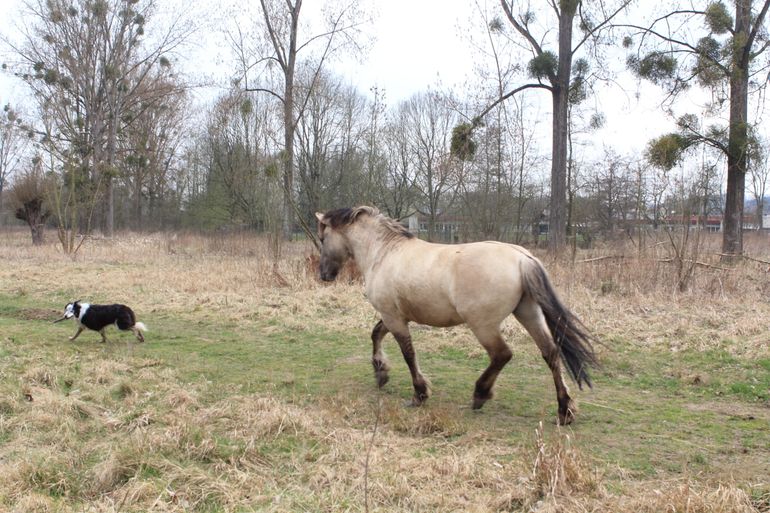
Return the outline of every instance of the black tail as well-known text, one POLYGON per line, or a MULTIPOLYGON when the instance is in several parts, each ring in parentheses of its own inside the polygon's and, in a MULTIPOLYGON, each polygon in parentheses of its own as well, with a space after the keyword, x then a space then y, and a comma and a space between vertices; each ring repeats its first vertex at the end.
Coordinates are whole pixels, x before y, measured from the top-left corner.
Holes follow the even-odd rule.
POLYGON ((598 369, 599 365, 592 344, 593 338, 579 319, 561 303, 541 263, 533 258, 530 272, 523 273, 523 279, 527 291, 540 306, 555 343, 559 349, 562 360, 569 373, 581 390, 583 383, 592 388, 592 384, 587 369, 591 366, 598 369))

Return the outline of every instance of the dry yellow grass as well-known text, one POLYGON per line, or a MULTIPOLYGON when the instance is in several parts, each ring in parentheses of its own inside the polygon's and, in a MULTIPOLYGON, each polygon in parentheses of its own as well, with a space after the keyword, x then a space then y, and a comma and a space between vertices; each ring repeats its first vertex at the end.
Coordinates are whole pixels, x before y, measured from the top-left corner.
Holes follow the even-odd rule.
MULTIPOLYGON (((312 404, 295 403, 270 393, 246 394, 238 391, 211 398, 211 383, 183 381, 176 370, 123 353, 108 357, 96 351, 28 363, 10 380, 18 383, 9 397, 0 397, 0 436, 13 441, 0 449, 0 504, 12 504, 12 511, 36 512, 201 511, 364 511, 367 493, 371 511, 532 511, 703 512, 715 513, 769 511, 770 499, 748 495, 751 486, 768 491, 766 480, 697 475, 642 477, 591 458, 572 443, 581 431, 536 428, 514 447, 498 430, 481 430, 445 403, 422 409, 405 409, 396 397, 380 397, 373 389, 353 396, 320 399, 312 404), (288 454, 264 452, 263 444, 289 439, 294 444, 288 454), (76 390, 69 390, 67 369, 78 365, 84 378, 76 390), (383 421, 369 448, 377 407, 383 421), (370 448, 368 480, 364 482, 365 455, 370 448), (84 447, 83 438, 100 441, 84 447)), ((258 319, 265 330, 286 331, 313 329, 362 332, 361 354, 350 356, 367 361, 366 337, 377 317, 363 296, 360 283, 320 284, 308 260, 313 247, 298 243, 285 246, 282 260, 274 264, 263 240, 253 236, 125 235, 113 240, 89 240, 74 258, 60 253, 54 244, 36 248, 27 243, 24 232, 0 232, 0 294, 8 297, 50 298, 52 294, 98 302, 125 302, 141 314, 178 316, 196 322, 247 323, 258 319)), ((544 260, 565 301, 602 340, 599 353, 612 351, 611 340, 625 339, 644 351, 722 350, 744 358, 768 358, 769 281, 765 266, 749 260, 727 270, 699 266, 687 292, 678 291, 665 246, 653 244, 640 253, 637 248, 613 246, 578 255, 574 262, 544 260), (624 258, 589 259, 622 254, 624 258)), ((475 357, 484 353, 466 329, 416 329, 415 340, 420 355, 453 347, 475 357)), ((512 318, 504 326, 517 354, 534 348, 512 318)), ((749 240, 747 246, 756 258, 770 260, 767 239, 749 240)), ((703 251, 698 260, 720 267, 714 248, 703 251)), ((25 315, 44 319, 46 305, 25 315)), ((552 401, 550 389, 543 400, 552 401)))

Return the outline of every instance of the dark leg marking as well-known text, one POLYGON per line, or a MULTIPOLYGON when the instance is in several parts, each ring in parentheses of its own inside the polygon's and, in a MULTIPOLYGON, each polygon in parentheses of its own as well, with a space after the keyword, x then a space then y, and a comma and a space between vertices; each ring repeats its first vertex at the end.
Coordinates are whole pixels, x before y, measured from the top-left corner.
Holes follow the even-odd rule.
POLYGON ((410 335, 407 330, 406 334, 400 334, 393 333, 400 347, 403 356, 411 373, 414 390, 414 394, 412 402, 413 406, 420 406, 430 395, 430 389, 427 382, 421 372, 417 363, 416 355, 412 343, 410 335))
POLYGON ((481 408, 487 400, 493 397, 492 389, 497 378, 500 372, 503 368, 512 358, 512 353, 509 347, 505 343, 499 332, 492 337, 479 340, 487 351, 490 358, 490 364, 481 375, 476 382, 473 397, 472 408, 477 409, 481 408))
POLYGON ((75 334, 69 338, 70 341, 74 341, 82 332, 85 329, 81 326, 79 326, 75 334))
POLYGON ((389 380, 389 373, 390 368, 386 358, 382 350, 382 341, 389 331, 388 331, 381 319, 374 327, 371 335, 371 339, 373 344, 373 350, 372 363, 374 370, 376 380, 379 388, 383 387, 389 380))
POLYGON ((565 383, 564 383, 557 351, 553 351, 548 355, 543 354, 543 359, 546 361, 552 373, 557 393, 558 411, 558 425, 568 425, 574 420, 574 416, 576 412, 576 408, 569 394, 565 383))
POLYGON ((513 314, 530 334, 539 348, 544 359, 552 373, 557 395, 558 411, 558 425, 569 425, 574 419, 576 409, 563 378, 559 358, 560 352, 546 323, 541 309, 534 300, 525 296, 513 314))

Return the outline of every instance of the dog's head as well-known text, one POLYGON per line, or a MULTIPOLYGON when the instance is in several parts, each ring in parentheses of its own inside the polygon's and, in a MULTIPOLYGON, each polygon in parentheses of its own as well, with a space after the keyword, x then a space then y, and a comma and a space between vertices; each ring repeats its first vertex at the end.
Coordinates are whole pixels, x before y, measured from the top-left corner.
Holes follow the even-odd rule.
POLYGON ((59 322, 67 319, 79 317, 81 306, 79 300, 66 304, 63 314, 63 317, 53 322, 59 322))

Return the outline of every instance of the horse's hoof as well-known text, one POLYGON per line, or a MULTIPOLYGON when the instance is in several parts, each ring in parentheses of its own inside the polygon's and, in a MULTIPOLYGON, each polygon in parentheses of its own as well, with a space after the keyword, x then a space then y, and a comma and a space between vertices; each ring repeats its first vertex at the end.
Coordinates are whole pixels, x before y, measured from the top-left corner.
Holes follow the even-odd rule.
POLYGON ((415 408, 420 407, 422 403, 417 402, 416 398, 412 398, 411 400, 404 401, 403 406, 407 408, 415 408))
POLYGON ((481 408, 487 401, 493 397, 493 392, 490 390, 484 393, 474 393, 472 405, 472 409, 476 410, 481 408))
POLYGON ((566 414, 561 414, 561 412, 558 416, 558 420, 557 421, 558 425, 563 426, 571 424, 574 421, 575 417, 571 410, 570 412, 569 409, 566 414))
POLYGON ((378 388, 382 388, 383 387, 389 382, 389 376, 387 373, 383 372, 382 373, 378 372, 375 377, 376 377, 377 384, 378 388))
POLYGON ((569 409, 564 413, 558 413, 557 424, 563 426, 571 424, 575 418, 573 411, 569 409))
POLYGON ((474 397, 472 404, 472 408, 473 410, 477 410, 481 409, 487 400, 486 398, 480 398, 474 397))
POLYGON ((412 398, 411 405, 414 407, 418 407, 423 405, 428 398, 429 396, 426 394, 417 394, 412 398))
POLYGON ((562 426, 571 424, 575 418, 575 414, 577 410, 575 403, 570 399, 567 403, 566 407, 562 408, 560 406, 558 414, 557 424, 562 426))

